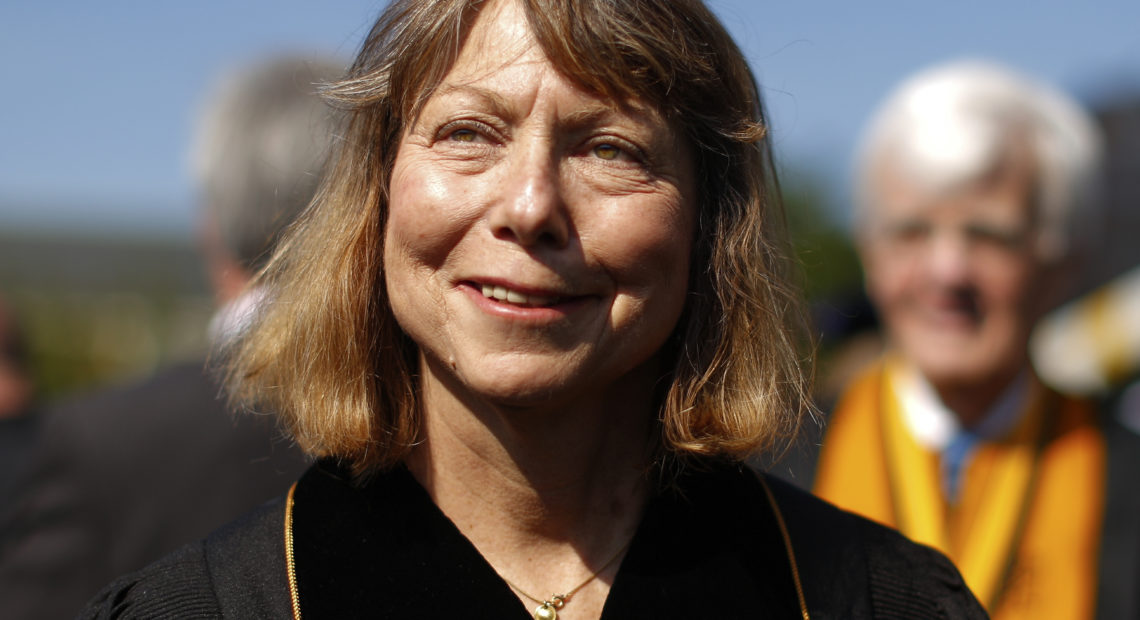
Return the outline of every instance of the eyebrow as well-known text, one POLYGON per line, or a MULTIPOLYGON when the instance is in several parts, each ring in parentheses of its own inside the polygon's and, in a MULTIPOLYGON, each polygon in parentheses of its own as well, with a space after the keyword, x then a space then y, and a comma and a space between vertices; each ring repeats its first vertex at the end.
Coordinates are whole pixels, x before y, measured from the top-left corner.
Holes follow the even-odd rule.
POLYGON ((624 104, 599 101, 583 109, 568 113, 562 122, 563 126, 571 130, 593 127, 606 124, 625 122, 653 133, 651 137, 660 137, 658 130, 663 129, 673 131, 664 117, 649 107, 640 104, 628 103, 624 104))
MULTIPOLYGON (((561 124, 571 130, 603 123, 612 119, 615 114, 622 114, 639 124, 652 127, 664 121, 650 110, 637 105, 623 105, 598 101, 581 110, 571 112, 565 116, 561 124)), ((437 96, 473 96, 492 108, 492 112, 499 116, 510 118, 515 117, 508 99, 494 90, 471 84, 442 84, 436 92, 437 96)))
POLYGON ((449 84, 440 86, 434 96, 473 96, 492 108, 493 113, 502 116, 509 116, 511 107, 506 98, 493 90, 469 84, 449 84))

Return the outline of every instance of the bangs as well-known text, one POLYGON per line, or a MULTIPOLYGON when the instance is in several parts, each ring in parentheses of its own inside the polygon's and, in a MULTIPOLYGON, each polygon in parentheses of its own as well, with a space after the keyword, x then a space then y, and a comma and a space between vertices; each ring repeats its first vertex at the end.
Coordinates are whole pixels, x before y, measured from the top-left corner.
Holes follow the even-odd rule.
POLYGON ((400 2, 376 24, 348 77, 327 90, 330 97, 358 110, 372 109, 385 119, 387 143, 415 118, 455 62, 482 10, 493 2, 520 2, 536 41, 556 70, 585 92, 623 105, 637 101, 648 104, 669 120, 678 121, 698 146, 724 152, 727 142, 754 143, 763 138, 765 131, 760 101, 749 70, 727 32, 702 2, 691 0, 632 2, 617 0, 443 0, 439 2, 400 2))
POLYGON ((694 91, 704 91, 716 75, 714 53, 704 42, 710 39, 703 30, 709 24, 693 13, 694 4, 689 2, 655 3, 640 3, 603 0, 519 0, 523 5, 535 38, 554 67, 568 79, 588 93, 620 103, 639 100, 649 104, 668 117, 681 117, 686 102, 694 91))

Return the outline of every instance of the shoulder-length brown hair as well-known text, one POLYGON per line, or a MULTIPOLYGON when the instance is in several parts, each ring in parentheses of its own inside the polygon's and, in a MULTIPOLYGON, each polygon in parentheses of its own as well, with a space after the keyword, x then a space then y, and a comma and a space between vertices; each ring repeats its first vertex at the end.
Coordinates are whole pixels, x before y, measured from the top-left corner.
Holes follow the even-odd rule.
MULTIPOLYGON (((721 24, 699 0, 498 0, 522 2, 537 41, 556 68, 582 89, 617 102, 637 100, 652 104, 686 133, 695 154, 700 205, 687 306, 668 346, 670 363, 659 404, 661 446, 675 456, 706 455, 743 459, 792 436, 808 407, 798 297, 787 284, 789 259, 784 247, 783 216, 760 97, 745 59, 721 24)), ((402 133, 450 69, 478 12, 487 4, 481 0, 396 0, 382 13, 345 78, 328 88, 328 95, 347 109, 347 126, 323 189, 259 277, 271 300, 229 357, 230 388, 237 398, 276 410, 301 447, 315 456, 336 456, 353 462, 359 472, 388 467, 404 458, 416 441, 420 426, 417 347, 398 326, 386 298, 382 257, 390 175, 402 133)))

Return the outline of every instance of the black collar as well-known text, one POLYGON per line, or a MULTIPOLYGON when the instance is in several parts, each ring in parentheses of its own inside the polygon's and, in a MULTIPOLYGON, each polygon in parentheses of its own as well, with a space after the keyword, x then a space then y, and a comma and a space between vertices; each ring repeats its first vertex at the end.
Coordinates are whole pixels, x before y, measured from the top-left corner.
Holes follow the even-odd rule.
MULTIPOLYGON (((436 505, 404 467, 376 476, 363 485, 353 485, 348 472, 331 461, 321 461, 300 478, 295 494, 293 533, 298 586, 303 618, 486 618, 527 620, 532 613, 436 505)), ((602 620, 637 618, 792 618, 800 616, 791 573, 779 530, 760 484, 752 472, 736 466, 714 466, 707 471, 683 474, 676 489, 659 493, 652 499, 616 577, 602 613, 602 620)))

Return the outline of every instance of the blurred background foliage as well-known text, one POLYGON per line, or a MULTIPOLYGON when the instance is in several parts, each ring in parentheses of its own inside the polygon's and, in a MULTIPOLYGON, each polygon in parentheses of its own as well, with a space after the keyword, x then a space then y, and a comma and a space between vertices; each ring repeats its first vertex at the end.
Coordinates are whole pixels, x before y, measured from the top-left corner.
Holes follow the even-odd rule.
POLYGON ((837 210, 826 205, 823 193, 816 189, 824 185, 815 183, 808 176, 794 175, 793 182, 784 188, 784 199, 792 245, 803 272, 803 290, 810 303, 820 303, 838 296, 844 297, 860 287, 861 273, 857 257, 847 230, 829 215, 837 210))
POLYGON ((39 397, 49 399, 103 384, 121 382, 146 375, 163 363, 203 355, 205 351, 205 327, 212 312, 212 302, 200 261, 192 243, 188 239, 88 236, 77 233, 62 235, 40 232, 0 230, 0 296, 13 312, 23 332, 39 397))

